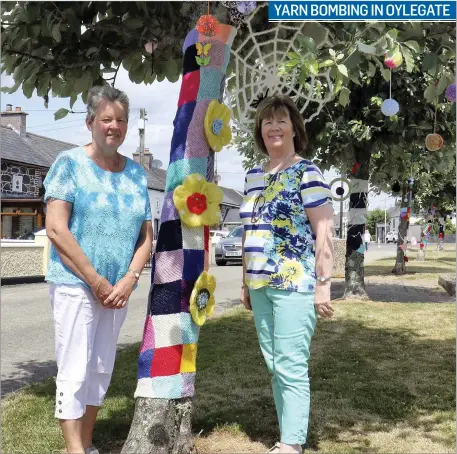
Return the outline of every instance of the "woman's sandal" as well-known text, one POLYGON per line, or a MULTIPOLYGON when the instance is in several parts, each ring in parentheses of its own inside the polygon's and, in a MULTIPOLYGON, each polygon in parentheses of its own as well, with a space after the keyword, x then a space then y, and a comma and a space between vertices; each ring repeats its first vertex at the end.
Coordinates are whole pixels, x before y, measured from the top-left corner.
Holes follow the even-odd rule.
POLYGON ((266 451, 266 453, 265 454, 271 453, 275 453, 279 452, 280 447, 280 443, 278 441, 270 450, 266 451))

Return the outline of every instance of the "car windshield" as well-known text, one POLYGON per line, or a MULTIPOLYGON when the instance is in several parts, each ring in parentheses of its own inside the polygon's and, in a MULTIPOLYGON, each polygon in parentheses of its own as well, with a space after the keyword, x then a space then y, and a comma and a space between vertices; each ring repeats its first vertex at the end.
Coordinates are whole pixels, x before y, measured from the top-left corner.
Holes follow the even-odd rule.
POLYGON ((243 227, 241 226, 236 228, 229 233, 227 237, 242 237, 243 229, 243 227))

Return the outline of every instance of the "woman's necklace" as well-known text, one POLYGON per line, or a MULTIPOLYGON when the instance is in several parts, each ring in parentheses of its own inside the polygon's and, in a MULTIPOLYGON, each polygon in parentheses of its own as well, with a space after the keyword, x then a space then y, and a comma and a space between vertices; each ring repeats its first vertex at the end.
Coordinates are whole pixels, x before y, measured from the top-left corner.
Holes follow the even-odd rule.
MULTIPOLYGON (((273 173, 276 174, 283 170, 295 156, 297 152, 293 151, 293 153, 281 164, 276 172, 273 173)), ((265 166, 264 169, 265 174, 266 173, 270 173, 266 171, 267 166, 272 163, 270 159, 265 166)))
MULTIPOLYGON (((114 161, 115 167, 114 172, 119 171, 120 171, 120 156, 117 156, 117 160, 114 161)), ((95 160, 98 165, 103 169, 104 169, 103 165, 100 162, 96 156, 93 150, 92 151, 92 156, 95 160)))

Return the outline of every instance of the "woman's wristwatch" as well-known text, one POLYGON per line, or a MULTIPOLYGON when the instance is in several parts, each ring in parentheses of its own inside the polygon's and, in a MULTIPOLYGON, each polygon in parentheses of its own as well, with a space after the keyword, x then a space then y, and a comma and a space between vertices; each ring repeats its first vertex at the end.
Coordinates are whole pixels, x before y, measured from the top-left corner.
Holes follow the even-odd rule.
POLYGON ((330 281, 331 279, 331 277, 329 277, 317 276, 316 278, 318 282, 325 283, 330 281))
POLYGON ((136 280, 137 281, 138 281, 140 277, 140 273, 130 268, 129 267, 128 272, 130 272, 135 276, 136 280))

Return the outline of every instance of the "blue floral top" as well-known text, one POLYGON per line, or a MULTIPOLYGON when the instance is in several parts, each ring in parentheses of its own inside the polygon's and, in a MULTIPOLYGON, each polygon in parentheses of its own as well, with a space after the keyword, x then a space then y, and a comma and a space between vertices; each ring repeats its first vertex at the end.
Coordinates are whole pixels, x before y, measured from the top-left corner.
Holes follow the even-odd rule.
POLYGON ((266 286, 290 291, 307 292, 314 290, 316 281, 315 266, 315 253, 314 249, 315 237, 304 209, 316 207, 331 202, 331 192, 320 171, 313 163, 307 160, 301 160, 290 167, 276 174, 265 173, 260 166, 249 171, 246 176, 244 197, 240 212, 246 235, 244 250, 246 265, 246 283, 250 289, 257 289, 266 286))
MULTIPOLYGON (((125 275, 131 262, 142 224, 147 220, 151 220, 150 204, 147 188, 147 180, 144 170, 128 157, 123 171, 117 173, 106 171, 95 164, 82 148, 74 148, 60 153, 50 169, 44 182, 46 202, 50 197, 72 203, 72 210, 68 227, 81 248, 99 274, 103 276, 113 285, 125 275)), ((69 284, 86 284, 63 264, 56 250, 52 247, 46 280, 56 283, 69 284)))

